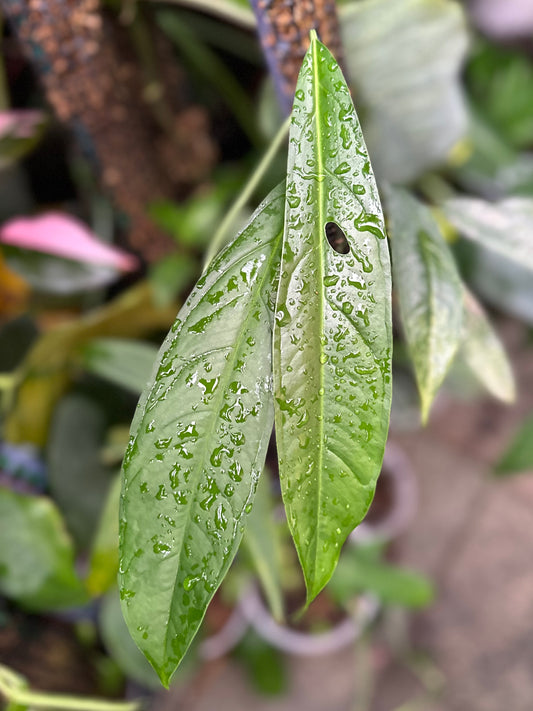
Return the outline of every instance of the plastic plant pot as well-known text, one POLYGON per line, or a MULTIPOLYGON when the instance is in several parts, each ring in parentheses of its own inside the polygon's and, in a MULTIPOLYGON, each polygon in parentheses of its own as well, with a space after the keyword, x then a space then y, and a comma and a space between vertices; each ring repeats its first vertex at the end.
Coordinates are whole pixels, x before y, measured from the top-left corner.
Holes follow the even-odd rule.
POLYGON ((252 586, 241 600, 241 607, 243 614, 257 634, 274 647, 288 654, 309 657, 325 656, 339 651, 352 645, 355 640, 359 638, 376 616, 380 607, 379 603, 374 597, 367 595, 362 595, 357 598, 357 608, 353 616, 347 616, 327 631, 314 633, 299 631, 280 624, 272 617, 263 600, 257 587, 252 586))
POLYGON ((240 604, 237 604, 231 611, 228 618, 217 631, 210 634, 201 641, 198 648, 199 655, 203 661, 211 661, 223 657, 236 647, 243 637, 248 627, 248 622, 242 611, 240 604))

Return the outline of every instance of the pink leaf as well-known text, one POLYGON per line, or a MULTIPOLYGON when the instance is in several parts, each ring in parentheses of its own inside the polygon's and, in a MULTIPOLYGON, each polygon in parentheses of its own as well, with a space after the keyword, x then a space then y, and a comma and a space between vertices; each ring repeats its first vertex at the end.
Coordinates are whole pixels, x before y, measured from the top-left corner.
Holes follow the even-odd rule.
POLYGON ((138 265, 137 258, 117 248, 106 244, 101 241, 81 222, 69 215, 58 213, 48 213, 34 218, 15 218, 7 222, 0 230, 0 241, 19 248, 28 249, 58 256, 63 258, 109 266, 122 271, 134 271, 138 265))
POLYGON ((0 112, 0 139, 9 136, 22 139, 31 138, 39 125, 43 123, 45 115, 42 111, 36 110, 5 110, 0 112))

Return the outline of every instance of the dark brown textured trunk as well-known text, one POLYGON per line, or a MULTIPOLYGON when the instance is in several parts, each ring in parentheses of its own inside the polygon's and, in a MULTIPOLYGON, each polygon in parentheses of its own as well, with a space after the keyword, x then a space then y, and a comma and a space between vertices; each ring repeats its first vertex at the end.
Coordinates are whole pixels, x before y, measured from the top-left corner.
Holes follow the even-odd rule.
POLYGON ((312 29, 316 30, 320 40, 325 43, 342 67, 342 48, 340 39, 339 26, 335 0, 250 0, 257 18, 259 34, 270 71, 283 112, 287 115, 291 110, 296 83, 304 55, 309 45, 309 34, 312 29))
MULTIPOLYGON (((208 133, 207 117, 199 108, 181 108, 178 112, 171 111, 165 132, 161 131, 146 98, 146 87, 142 74, 121 31, 100 9, 99 0, 0 0, 0 6, 42 79, 48 99, 59 119, 72 127, 81 146, 97 163, 103 185, 130 220, 128 243, 150 262, 174 249, 172 241, 156 227, 146 215, 146 206, 154 200, 176 196, 185 186, 205 177, 215 161, 215 150, 208 133)), ((169 91, 171 102, 175 104, 179 87, 170 85, 169 91)))

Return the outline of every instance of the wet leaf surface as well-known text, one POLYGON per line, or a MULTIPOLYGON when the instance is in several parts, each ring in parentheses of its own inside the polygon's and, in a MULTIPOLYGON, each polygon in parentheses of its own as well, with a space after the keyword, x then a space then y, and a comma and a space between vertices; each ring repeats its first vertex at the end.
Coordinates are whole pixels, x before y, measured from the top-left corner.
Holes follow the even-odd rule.
POLYGON ((381 465, 388 428, 391 392, 391 333, 389 256, 379 197, 356 113, 339 67, 327 49, 314 38, 304 62, 296 91, 290 138, 286 201, 286 223, 274 335, 274 367, 276 430, 282 490, 290 528, 304 572, 310 602, 330 578, 347 534, 361 521, 370 504, 381 465))
POLYGON ((279 188, 262 204, 245 230, 212 264, 195 287, 161 349, 157 368, 141 400, 132 426, 132 437, 125 457, 120 530, 121 561, 119 577, 124 614, 132 635, 166 686, 202 621, 207 605, 227 571, 241 539, 246 515, 250 512, 259 474, 262 470, 273 423, 271 384, 271 330, 283 226, 283 188, 279 188))

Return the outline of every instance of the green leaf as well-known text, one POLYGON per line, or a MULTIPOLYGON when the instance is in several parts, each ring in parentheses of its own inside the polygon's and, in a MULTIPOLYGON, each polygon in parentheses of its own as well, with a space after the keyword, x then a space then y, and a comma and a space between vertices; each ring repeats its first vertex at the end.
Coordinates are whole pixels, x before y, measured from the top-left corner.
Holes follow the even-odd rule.
POLYGON ((462 235, 480 246, 516 263, 521 267, 533 270, 533 198, 517 197, 509 198, 493 203, 478 199, 465 197, 458 197, 446 201, 443 207, 446 217, 462 235))
POLYGON ((191 286, 199 272, 199 266, 196 260, 191 256, 184 254, 177 253, 168 256, 154 264, 150 265, 149 274, 150 283, 153 289, 154 301, 157 305, 166 306, 174 302, 177 297, 187 288, 191 286))
POLYGON ((391 565, 376 558, 365 549, 352 548, 343 553, 328 589, 329 593, 338 604, 345 604, 356 595, 363 592, 370 592, 377 596, 384 604, 399 605, 412 608, 419 608, 424 607, 431 603, 434 597, 433 585, 426 577, 417 572, 391 565))
POLYGON ((51 501, 47 498, 22 495, 4 488, 0 488, 0 577, 0 591, 5 596, 14 599, 23 606, 34 611, 54 610, 84 604, 87 600, 87 594, 74 569, 74 551, 60 515, 51 501))
POLYGON ((349 5, 342 14, 341 26, 347 67, 353 80, 355 95, 363 108, 361 112, 363 128, 377 177, 393 182, 410 182, 429 168, 444 161, 450 151, 466 132, 468 117, 459 77, 468 47, 468 30, 464 12, 459 3, 446 0, 360 0, 349 5))
POLYGON ((464 330, 463 339, 459 353, 465 361, 472 372, 491 394, 505 402, 513 402, 515 398, 515 384, 512 369, 504 348, 500 340, 490 324, 483 309, 475 297, 465 288, 464 293, 464 330))
POLYGON ((119 568, 118 541, 119 536, 118 517, 121 487, 121 477, 117 476, 115 480, 110 486, 106 502, 101 516, 92 547, 89 566, 89 571, 86 581, 86 585, 91 595, 99 595, 105 592, 115 585, 119 568))
POLYGON ((140 341, 115 338, 102 338, 93 340, 82 349, 81 365, 88 371, 127 389, 137 393, 141 393, 148 381, 159 349, 152 344, 140 341))
POLYGON ((251 629, 238 646, 236 653, 238 659, 245 669, 249 681, 257 692, 263 696, 281 696, 289 691, 289 673, 284 655, 251 629))
POLYGON ((101 461, 100 450, 103 445, 107 422, 104 412, 93 400, 75 393, 64 397, 57 406, 52 423, 47 450, 48 477, 51 494, 62 512, 66 523, 78 546, 84 548, 88 546, 95 530, 111 479, 111 472, 101 461))
POLYGON ((530 415, 522 424, 519 430, 516 434, 510 446, 501 459, 496 468, 496 474, 503 475, 521 472, 529 470, 533 470, 533 415, 530 415))
POLYGON ((466 78, 470 92, 474 102, 503 138, 516 148, 530 148, 533 135, 533 64, 528 56, 522 52, 499 46, 478 39, 473 57, 469 61, 466 78))
POLYGON ((105 648, 128 678, 132 679, 149 689, 157 690, 160 686, 157 675, 132 639, 122 615, 118 591, 114 590, 104 597, 99 612, 99 628, 105 648))
POLYGON ((454 358, 462 335, 463 317, 463 287, 453 258, 429 209, 404 190, 392 189, 388 193, 388 199, 393 265, 394 284, 398 292, 401 319, 414 368, 421 401, 421 412, 423 424, 427 421, 432 402, 454 358))
POLYGON ((241 235, 216 258, 194 289, 162 347, 158 365, 140 402, 132 426, 132 437, 125 457, 120 540, 121 565, 119 578, 125 618, 133 637, 166 686, 199 627, 209 602, 228 569, 238 547, 263 464, 273 422, 271 386, 271 330, 283 226, 283 190, 279 187, 265 200, 241 235))
POLYGON ((271 482, 270 473, 266 469, 258 484, 253 510, 249 516, 243 540, 243 544, 248 550, 251 562, 254 565, 272 614, 277 620, 281 620, 283 616, 283 605, 281 585, 281 543, 278 528, 275 521, 273 500, 269 488, 271 482))
POLYGON ((118 272, 114 267, 94 263, 71 260, 48 254, 4 245, 3 248, 8 266, 30 284, 33 289, 43 293, 58 296, 72 296, 85 292, 104 289, 118 279, 118 272))
POLYGON ((297 85, 290 136, 286 205, 286 222, 274 334, 274 371, 277 442, 282 490, 290 528, 304 572, 309 603, 329 580, 346 536, 362 520, 370 504, 381 465, 388 427, 391 395, 391 362, 390 263, 379 198, 356 113, 339 67, 327 49, 314 38, 306 56, 297 85), (329 222, 336 222, 346 236, 349 253, 340 254, 328 243, 324 229, 329 222))
POLYGON ((461 250, 466 258, 468 279, 477 293, 487 302, 497 309, 518 318, 528 324, 533 326, 533 282, 531 271, 503 258, 494 252, 485 249, 471 242, 464 242, 461 250))

